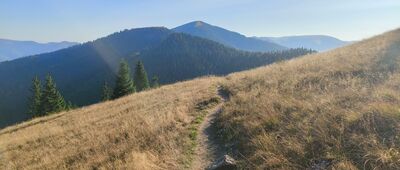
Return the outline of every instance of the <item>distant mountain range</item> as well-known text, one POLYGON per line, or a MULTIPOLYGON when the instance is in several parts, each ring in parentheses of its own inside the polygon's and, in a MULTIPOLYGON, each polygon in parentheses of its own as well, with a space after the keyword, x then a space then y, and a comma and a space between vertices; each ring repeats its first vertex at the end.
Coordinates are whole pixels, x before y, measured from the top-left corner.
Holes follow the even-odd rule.
POLYGON ((0 62, 0 89, 0 128, 29 118, 27 114, 27 102, 32 78, 36 75, 43 79, 50 72, 54 77, 58 86, 66 99, 80 106, 91 104, 98 102, 100 96, 102 83, 106 81, 113 84, 119 61, 123 58, 127 59, 132 66, 138 60, 142 60, 150 77, 159 76, 161 84, 166 84, 189 79, 199 76, 208 75, 222 75, 237 71, 249 69, 271 63, 275 61, 289 59, 311 52, 304 49, 287 50, 291 48, 302 47, 314 49, 321 51, 338 47, 347 43, 331 37, 321 36, 288 37, 274 38, 253 38, 199 21, 195 21, 170 30, 162 27, 141 28, 121 31, 99 39, 82 44, 67 42, 42 44, 29 41, 17 41, 0 39, 0 62))
MULTIPOLYGON (((184 33, 212 40, 220 43, 229 47, 232 47, 240 50, 256 52, 264 52, 282 50, 290 48, 307 48, 319 51, 325 51, 340 47, 352 43, 348 41, 343 41, 330 36, 320 35, 289 36, 281 37, 247 37, 239 33, 235 32, 216 26, 200 21, 195 21, 176 27, 171 31, 182 33, 184 33)), ((40 43, 32 41, 21 41, 4 39, 0 39, 0 62, 13 60, 22 57, 56 51, 65 48, 70 47, 79 43, 66 41, 60 42, 40 43)))
POLYGON ((353 43, 352 42, 340 40, 334 37, 323 35, 306 35, 302 36, 296 36, 274 37, 254 37, 267 42, 271 42, 290 48, 300 48, 300 47, 313 49, 319 51, 325 51, 333 49, 347 45, 351 43, 353 43))
POLYGON ((280 52, 261 53, 247 52, 229 47, 214 41, 191 35, 175 32, 163 27, 152 27, 127 30, 115 33, 100 39, 49 53, 30 56, 0 63, 0 128, 30 118, 27 114, 28 99, 31 82, 35 75, 42 79, 49 73, 53 76, 61 92, 67 100, 79 106, 87 105, 99 102, 101 94, 101 85, 106 81, 113 85, 120 60, 124 57, 132 67, 137 60, 142 60, 150 78, 155 75, 159 77, 161 83, 166 84, 206 75, 222 75, 237 71, 244 70, 268 64, 277 61, 289 59, 307 54, 310 50, 300 49, 293 49, 280 52))
POLYGON ((275 44, 277 43, 267 41, 263 41, 259 39, 248 37, 245 36, 236 32, 230 31, 223 28, 211 25, 201 21, 196 21, 171 29, 176 32, 184 33, 212 40, 231 47, 238 49, 247 51, 260 52, 266 52, 270 51, 283 50, 287 49, 287 47, 281 45, 275 44))
POLYGON ((74 42, 68 42, 66 41, 60 42, 40 43, 32 41, 21 41, 4 39, 0 39, 0 62, 10 60, 16 59, 22 57, 39 54, 56 51, 60 49, 66 48, 75 45, 79 44, 78 43, 74 42))

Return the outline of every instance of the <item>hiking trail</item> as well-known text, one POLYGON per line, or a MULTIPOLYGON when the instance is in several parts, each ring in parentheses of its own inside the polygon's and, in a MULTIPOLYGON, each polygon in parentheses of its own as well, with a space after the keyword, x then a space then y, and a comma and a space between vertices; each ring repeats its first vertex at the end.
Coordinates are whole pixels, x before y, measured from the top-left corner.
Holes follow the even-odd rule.
POLYGON ((217 136, 217 130, 215 126, 215 120, 217 115, 222 112, 222 107, 225 102, 229 100, 229 94, 220 87, 218 87, 218 94, 222 101, 218 104, 209 110, 207 115, 205 117, 198 130, 197 147, 195 151, 195 156, 194 161, 191 168, 194 169, 203 169, 201 170, 208 169, 218 159, 226 154, 225 147, 218 143, 217 136))

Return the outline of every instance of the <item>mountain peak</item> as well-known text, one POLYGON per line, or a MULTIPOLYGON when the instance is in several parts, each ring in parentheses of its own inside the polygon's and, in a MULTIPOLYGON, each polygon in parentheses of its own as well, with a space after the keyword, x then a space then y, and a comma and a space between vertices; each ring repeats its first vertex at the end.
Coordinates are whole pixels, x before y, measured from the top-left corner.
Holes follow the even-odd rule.
POLYGON ((207 23, 205 23, 202 21, 195 21, 194 23, 195 27, 200 27, 206 24, 207 23))
POLYGON ((192 21, 194 22, 190 22, 181 26, 180 26, 176 28, 183 27, 198 28, 206 26, 211 26, 211 25, 203 21, 192 21))
POLYGON ((235 32, 216 26, 206 23, 202 21, 194 21, 177 27, 171 30, 176 32, 188 34, 204 38, 215 41, 227 46, 242 50, 249 51, 263 52, 270 51, 286 49, 286 47, 270 42, 263 41, 253 38, 247 37, 239 33, 235 32))

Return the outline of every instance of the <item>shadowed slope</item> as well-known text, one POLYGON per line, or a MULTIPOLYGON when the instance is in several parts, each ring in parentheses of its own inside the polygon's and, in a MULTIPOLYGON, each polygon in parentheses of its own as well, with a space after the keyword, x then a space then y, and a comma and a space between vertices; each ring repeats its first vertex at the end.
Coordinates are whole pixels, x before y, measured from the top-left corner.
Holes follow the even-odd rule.
POLYGON ((149 75, 157 75, 162 83, 172 83, 178 81, 190 79, 194 77, 206 75, 225 75, 234 72, 241 71, 265 65, 278 61, 291 59, 312 52, 312 51, 305 49, 293 49, 285 51, 277 52, 261 53, 247 52, 228 47, 213 41, 181 33, 173 33, 164 41, 160 45, 133 58, 136 59, 140 59, 145 65, 149 75))
POLYGON ((156 46, 170 34, 169 30, 165 28, 138 28, 140 29, 125 30, 94 41, 46 54, 37 55, 0 63, 0 98, 0 129, 11 124, 25 120, 28 118, 27 112, 28 98, 31 81, 35 75, 43 79, 48 72, 53 76, 58 87, 66 99, 80 106, 94 103, 99 101, 102 82, 106 80, 110 82, 114 81, 114 73, 121 58, 133 53, 156 46))

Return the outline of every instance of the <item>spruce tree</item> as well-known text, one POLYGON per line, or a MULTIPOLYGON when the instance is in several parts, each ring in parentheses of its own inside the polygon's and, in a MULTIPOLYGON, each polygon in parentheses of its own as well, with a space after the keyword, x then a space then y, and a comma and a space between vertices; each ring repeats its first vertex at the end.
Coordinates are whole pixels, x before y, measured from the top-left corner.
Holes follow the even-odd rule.
POLYGON ((160 86, 159 83, 159 78, 157 76, 153 76, 152 80, 152 84, 151 87, 154 88, 158 88, 160 86))
POLYGON ((30 90, 32 94, 32 95, 29 100, 30 100, 29 110, 29 114, 33 117, 36 117, 41 115, 40 109, 41 105, 41 98, 42 94, 41 89, 41 83, 37 76, 36 75, 32 82, 32 86, 30 90))
POLYGON ((136 90, 138 91, 142 91, 150 88, 150 87, 146 71, 145 70, 143 63, 140 61, 138 61, 136 65, 135 70, 134 80, 136 84, 136 90))
POLYGON ((112 92, 110 87, 109 87, 107 82, 105 81, 103 85, 102 92, 101 100, 103 101, 107 101, 111 99, 112 92))
POLYGON ((128 63, 124 60, 122 60, 120 64, 119 72, 118 73, 114 90, 113 97, 114 99, 130 94, 135 92, 136 91, 133 80, 132 81, 130 69, 128 63))
POLYGON ((44 113, 42 114, 47 115, 53 113, 62 111, 66 109, 66 104, 64 99, 58 90, 57 91, 56 85, 53 80, 53 79, 49 73, 46 77, 46 81, 43 90, 41 100, 41 113, 44 113))

